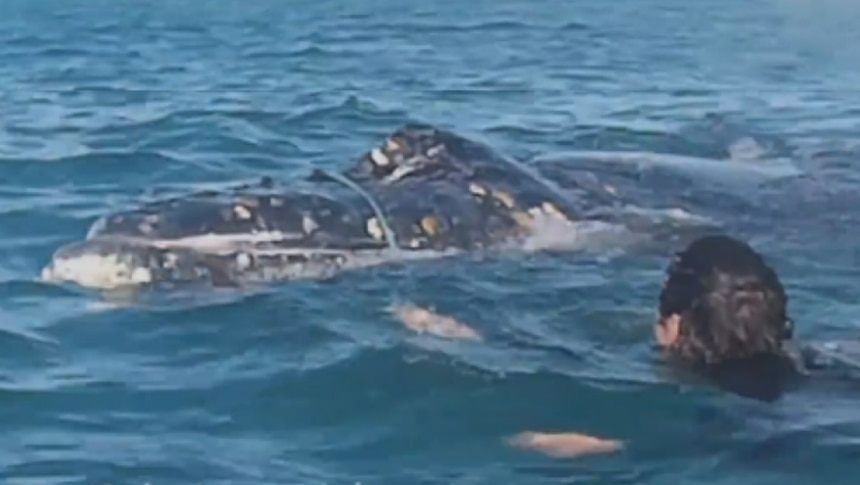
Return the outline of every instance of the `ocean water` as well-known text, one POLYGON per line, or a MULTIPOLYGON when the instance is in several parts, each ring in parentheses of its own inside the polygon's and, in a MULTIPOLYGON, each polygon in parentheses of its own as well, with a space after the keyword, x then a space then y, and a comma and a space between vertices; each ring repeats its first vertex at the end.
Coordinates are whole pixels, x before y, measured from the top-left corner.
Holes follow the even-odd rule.
POLYGON ((81 238, 96 217, 166 193, 273 177, 287 181, 315 167, 342 169, 407 120, 434 123, 482 140, 511 156, 560 171, 582 159, 645 159, 638 182, 643 209, 682 207, 706 215, 759 248, 782 274, 801 339, 850 341, 860 334, 857 252, 860 222, 860 100, 859 5, 848 0, 622 0, 369 1, 4 0, 0 6, 0 423, 0 475, 4 484, 158 485, 273 484, 769 484, 856 483, 860 452, 860 416, 855 385, 811 386, 769 405, 674 381, 661 373, 649 346, 655 301, 670 248, 645 254, 606 251, 449 260, 359 271, 325 281, 295 282, 252 294, 219 294, 166 306, 109 307, 92 295, 35 281, 59 245, 81 238), (617 454, 561 460, 511 448, 504 438, 524 430, 579 431, 626 442, 617 454), (409 334, 384 308, 405 299, 466 321, 487 335, 486 342, 452 342, 409 334))

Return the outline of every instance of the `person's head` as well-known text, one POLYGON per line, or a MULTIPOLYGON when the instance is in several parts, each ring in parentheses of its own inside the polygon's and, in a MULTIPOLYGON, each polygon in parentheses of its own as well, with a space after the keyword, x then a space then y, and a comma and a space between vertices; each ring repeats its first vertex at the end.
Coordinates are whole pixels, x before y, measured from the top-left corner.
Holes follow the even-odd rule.
POLYGON ((715 371, 729 368, 748 374, 763 361, 783 362, 787 360, 784 344, 793 339, 793 323, 787 312, 788 297, 776 273, 759 254, 747 244, 728 236, 712 235, 697 239, 680 252, 668 267, 666 279, 659 298, 659 315, 655 330, 657 342, 674 359, 696 368, 715 371))

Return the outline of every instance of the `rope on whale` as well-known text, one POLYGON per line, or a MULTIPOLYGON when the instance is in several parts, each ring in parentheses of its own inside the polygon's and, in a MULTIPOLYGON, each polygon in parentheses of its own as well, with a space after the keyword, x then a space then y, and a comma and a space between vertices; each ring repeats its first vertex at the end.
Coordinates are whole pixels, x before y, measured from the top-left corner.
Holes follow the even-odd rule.
POLYGON ((320 175, 324 176, 340 183, 355 191, 365 199, 371 207, 380 223, 382 229, 387 243, 390 249, 395 250, 399 248, 395 234, 389 225, 383 212, 376 202, 367 191, 353 181, 337 172, 332 172, 320 169, 315 170, 320 175))

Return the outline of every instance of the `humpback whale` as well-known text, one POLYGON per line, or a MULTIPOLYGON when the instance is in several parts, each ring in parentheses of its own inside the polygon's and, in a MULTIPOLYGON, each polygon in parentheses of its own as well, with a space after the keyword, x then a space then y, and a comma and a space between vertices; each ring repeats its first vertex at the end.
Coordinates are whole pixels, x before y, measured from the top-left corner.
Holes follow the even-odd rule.
POLYGON ((216 191, 209 190, 143 203, 136 208, 109 213, 95 222, 83 239, 59 247, 41 273, 42 280, 102 290, 126 286, 167 285, 198 283, 225 286, 335 275, 342 270, 413 259, 428 258, 508 247, 533 236, 536 227, 547 222, 564 226, 575 222, 608 220, 609 216, 593 209, 604 208, 619 196, 613 187, 596 183, 578 183, 563 190, 528 165, 502 155, 482 143, 430 124, 410 123, 399 128, 341 172, 314 169, 294 183, 283 185, 267 177, 257 183, 216 191))

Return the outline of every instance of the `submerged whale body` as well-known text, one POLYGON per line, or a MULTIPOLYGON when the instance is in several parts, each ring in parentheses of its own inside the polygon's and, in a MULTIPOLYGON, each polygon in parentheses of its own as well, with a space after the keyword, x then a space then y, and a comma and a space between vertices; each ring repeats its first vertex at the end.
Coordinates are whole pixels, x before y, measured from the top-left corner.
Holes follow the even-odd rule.
POLYGON ((409 124, 397 130, 341 173, 316 171, 290 188, 277 185, 270 180, 221 192, 208 191, 147 203, 133 210, 112 213, 95 222, 85 239, 60 247, 42 273, 43 280, 103 289, 134 285, 193 282, 222 285, 328 276, 347 269, 396 261, 504 247, 530 238, 540 224, 550 223, 563 225, 605 219, 607 215, 591 216, 593 209, 609 205, 619 197, 612 187, 593 184, 562 190, 529 167, 499 154, 483 144, 431 125, 409 124))

